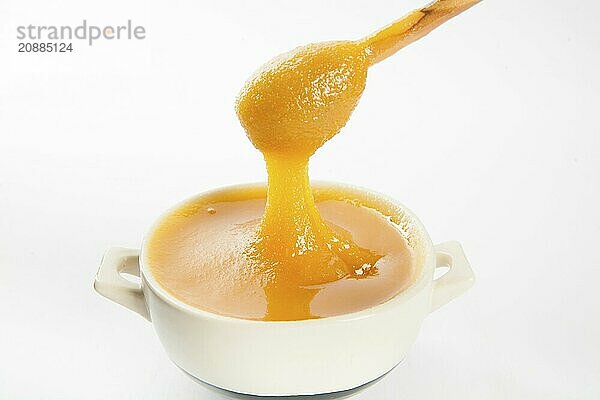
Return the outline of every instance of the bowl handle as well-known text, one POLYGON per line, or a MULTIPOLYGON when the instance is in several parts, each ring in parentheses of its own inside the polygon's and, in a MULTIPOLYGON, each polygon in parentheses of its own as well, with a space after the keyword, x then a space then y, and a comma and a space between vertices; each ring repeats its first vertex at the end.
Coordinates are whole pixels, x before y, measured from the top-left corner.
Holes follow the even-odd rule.
POLYGON ((149 321, 151 320, 140 283, 135 283, 127 279, 120 274, 127 273, 136 277, 140 277, 139 254, 139 250, 116 247, 107 250, 103 257, 94 282, 94 289, 103 296, 111 300, 136 312, 149 321))
POLYGON ((461 245, 455 241, 449 241, 435 246, 436 260, 436 267, 448 266, 449 270, 439 278, 434 280, 431 301, 430 311, 433 311, 446 304, 466 291, 474 284, 475 276, 465 255, 461 245))

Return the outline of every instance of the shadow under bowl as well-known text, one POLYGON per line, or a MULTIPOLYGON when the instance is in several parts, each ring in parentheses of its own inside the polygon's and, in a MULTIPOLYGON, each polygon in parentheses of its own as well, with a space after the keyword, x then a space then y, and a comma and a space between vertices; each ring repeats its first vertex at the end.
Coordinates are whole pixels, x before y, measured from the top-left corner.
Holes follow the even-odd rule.
POLYGON ((304 395, 274 396, 262 396, 235 392, 223 389, 203 381, 197 378, 178 366, 184 373, 194 381, 209 390, 220 395, 221 396, 226 399, 237 400, 333 400, 346 399, 351 397, 374 385, 390 373, 394 369, 404 361, 404 359, 390 370, 379 377, 371 381, 357 387, 346 390, 334 392, 316 394, 304 395))

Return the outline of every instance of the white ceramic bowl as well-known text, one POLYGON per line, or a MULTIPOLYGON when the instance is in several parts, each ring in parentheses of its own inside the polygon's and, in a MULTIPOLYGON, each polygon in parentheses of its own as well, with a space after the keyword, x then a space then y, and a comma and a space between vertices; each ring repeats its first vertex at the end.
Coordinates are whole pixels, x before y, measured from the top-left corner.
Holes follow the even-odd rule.
POLYGON ((102 260, 94 285, 98 293, 138 313, 151 322, 172 361, 191 376, 210 385, 232 392, 258 396, 292 396, 342 392, 359 387, 377 379, 395 367, 403 358, 415 339, 425 316, 467 290, 474 283, 474 275, 458 242, 447 242, 434 247, 427 233, 417 218, 401 204, 367 190, 330 183, 312 183, 315 191, 333 187, 345 191, 366 201, 373 200, 396 212, 400 223, 398 227, 406 234, 418 260, 417 277, 411 286, 385 303, 359 312, 320 319, 278 322, 245 320, 215 314, 191 307, 170 295, 153 278, 145 261, 145 240, 141 250, 110 248, 102 260), (434 281, 434 269, 449 265, 448 272, 434 281), (140 285, 123 277, 121 272, 140 276, 140 285))

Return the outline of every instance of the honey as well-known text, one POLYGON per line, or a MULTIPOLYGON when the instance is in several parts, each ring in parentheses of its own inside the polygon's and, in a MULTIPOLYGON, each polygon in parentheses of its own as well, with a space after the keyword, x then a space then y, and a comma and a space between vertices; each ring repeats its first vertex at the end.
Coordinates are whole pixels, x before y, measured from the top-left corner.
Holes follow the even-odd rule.
POLYGON ((440 24, 479 1, 441 0, 413 12, 370 36, 359 40, 318 43, 300 47, 269 62, 248 81, 237 99, 236 112, 248 138, 264 157, 268 174, 266 204, 246 193, 238 193, 211 203, 205 211, 186 217, 180 213, 164 222, 152 239, 150 257, 152 266, 171 265, 170 269, 154 267, 153 271, 165 287, 188 303, 219 313, 243 318, 273 320, 296 320, 335 315, 367 308, 391 298, 405 287, 410 280, 413 263, 410 249, 402 237, 381 214, 360 205, 347 207, 344 202, 334 202, 331 220, 325 219, 314 198, 309 179, 308 166, 310 157, 343 128, 357 104, 365 87, 369 67, 423 36, 440 24), (385 246, 373 246, 367 232, 375 236, 386 234, 385 246), (363 243, 357 243, 356 236, 364 237, 363 243), (358 218, 364 213, 371 218, 358 218))

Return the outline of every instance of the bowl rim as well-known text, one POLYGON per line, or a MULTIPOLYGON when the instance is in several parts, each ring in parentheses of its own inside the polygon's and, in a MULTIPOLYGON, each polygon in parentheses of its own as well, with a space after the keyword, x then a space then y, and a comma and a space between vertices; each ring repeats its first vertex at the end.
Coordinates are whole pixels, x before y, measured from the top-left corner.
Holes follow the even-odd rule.
POLYGON ((143 289, 147 288, 167 304, 185 313, 199 318, 238 324, 265 326, 284 325, 288 326, 305 325, 321 325, 331 323, 352 321, 371 317, 377 314, 388 311, 407 301, 425 288, 433 278, 433 271, 435 267, 435 254, 433 244, 422 223, 412 211, 396 200, 388 196, 364 187, 332 181, 319 180, 311 181, 311 189, 330 188, 338 188, 368 194, 377 198, 391 203, 400 208, 416 228, 420 237, 423 248, 424 258, 418 276, 408 287, 386 301, 368 308, 350 313, 313 319, 282 321, 268 321, 247 319, 223 315, 200 309, 192 306, 178 299, 169 293, 155 280, 146 263, 147 250, 147 242, 152 234, 163 220, 174 211, 187 204, 202 197, 221 191, 240 189, 262 188, 266 186, 266 182, 254 182, 229 185, 207 190, 185 199, 179 202, 162 213, 154 222, 147 231, 143 239, 139 256, 140 274, 143 289))

